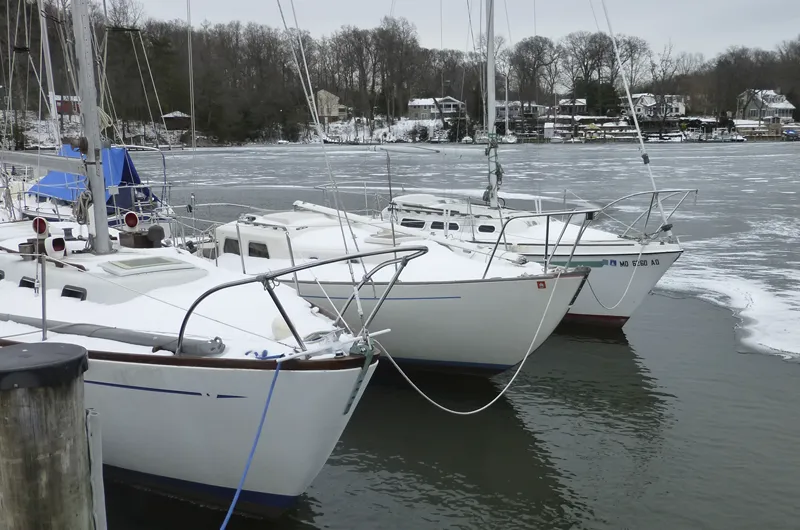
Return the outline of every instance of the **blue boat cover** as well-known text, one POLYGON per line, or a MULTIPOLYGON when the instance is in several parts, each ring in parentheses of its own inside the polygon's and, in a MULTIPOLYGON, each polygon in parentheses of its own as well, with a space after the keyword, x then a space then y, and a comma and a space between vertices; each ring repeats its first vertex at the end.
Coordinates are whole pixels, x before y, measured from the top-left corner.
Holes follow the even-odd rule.
MULTIPOLYGON (((102 148, 102 165, 105 183, 105 189, 106 203, 111 206, 115 203, 118 208, 132 208, 135 190, 125 191, 124 186, 141 185, 141 181, 127 150, 121 147, 102 148), (108 186, 119 186, 120 189, 115 201, 111 201, 111 197, 108 190, 108 186)), ((38 183, 29 188, 28 194, 57 199, 72 203, 76 201, 81 192, 86 189, 86 178, 79 175, 54 171, 49 171, 38 183)), ((59 151, 59 155, 74 158, 82 157, 79 150, 71 145, 64 144, 59 151)), ((135 191, 143 194, 148 198, 151 194, 149 188, 138 187, 135 191)))

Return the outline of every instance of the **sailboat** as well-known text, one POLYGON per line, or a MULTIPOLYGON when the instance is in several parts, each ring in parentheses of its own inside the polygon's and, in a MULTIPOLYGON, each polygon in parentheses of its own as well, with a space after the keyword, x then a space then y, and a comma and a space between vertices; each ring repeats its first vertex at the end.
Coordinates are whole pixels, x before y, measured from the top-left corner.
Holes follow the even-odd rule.
MULTIPOLYGON (((166 180, 166 164, 163 153, 157 148, 139 148, 160 152, 164 169, 163 181, 157 194, 151 185, 143 182, 125 146, 107 146, 102 149, 102 159, 104 167, 105 190, 109 227, 120 228, 124 226, 126 212, 135 212, 142 223, 161 225, 170 238, 170 228, 174 221, 174 214, 166 199, 170 190, 166 180)), ((9 204, 15 212, 14 218, 33 219, 40 216, 48 221, 75 221, 77 217, 85 214, 85 205, 81 204, 86 187, 85 179, 79 175, 52 170, 34 184, 25 187, 19 186, 10 196, 9 204)), ((65 144, 58 150, 58 156, 70 158, 80 158, 84 156, 76 146, 65 144)))
MULTIPOLYGON (((620 233, 576 226, 554 217, 531 217, 533 213, 501 206, 498 199, 502 170, 497 160, 497 143, 487 149, 489 164, 489 184, 483 198, 485 204, 473 204, 470 199, 447 198, 428 194, 401 195, 382 211, 382 218, 391 218, 424 232, 447 219, 459 228, 450 232, 450 237, 469 242, 486 244, 497 240, 501 233, 504 248, 545 264, 578 264, 591 267, 591 274, 565 318, 587 323, 618 327, 624 325, 659 280, 684 251, 672 231, 671 216, 689 195, 698 191, 686 189, 658 190, 627 195, 608 204, 600 212, 607 213, 621 202, 649 195, 650 205, 632 224, 642 221, 644 226, 629 225, 620 233), (668 215, 661 209, 662 199, 675 198, 678 204, 668 215), (656 206, 661 210, 661 218, 656 226, 647 226, 656 206)), ((489 47, 493 46, 492 13, 494 0, 487 0, 489 47)), ((488 83, 489 123, 494 119, 494 83, 488 83)), ((487 79, 494 79, 494 59, 490 50, 487 79)))
POLYGON ((368 260, 324 267, 284 278, 305 299, 342 316, 352 330, 361 326, 358 308, 352 301, 351 268, 362 278, 358 288, 362 310, 368 314, 380 300, 385 300, 375 325, 391 327, 392 333, 380 342, 396 361, 419 369, 489 375, 509 369, 524 359, 547 339, 566 313, 585 281, 588 269, 584 267, 559 267, 547 269, 505 251, 494 252, 491 245, 481 246, 447 239, 447 229, 458 231, 457 220, 439 222, 434 235, 347 212, 348 227, 346 236, 341 233, 339 210, 297 200, 292 211, 261 215, 245 214, 239 220, 216 228, 216 257, 220 266, 253 274, 279 270, 292 264, 312 262, 341 253, 348 246, 364 251, 396 248, 400 244, 426 247, 429 251, 408 267, 388 298, 384 298, 388 281, 393 278, 394 269, 386 268, 373 275, 366 275, 375 265, 368 260))
MULTIPOLYGON (((109 229, 105 199, 89 203, 87 223, 49 222, 44 217, 0 224, 0 346, 48 341, 81 345, 89 351, 89 368, 85 375, 85 403, 102 417, 103 456, 107 471, 145 485, 209 503, 227 506, 238 492, 240 511, 271 515, 285 511, 305 491, 322 468, 346 426, 376 368, 379 353, 373 341, 382 331, 369 334, 369 317, 357 333, 348 333, 318 308, 301 299, 291 288, 276 283, 276 277, 314 267, 311 263, 271 274, 248 276, 220 268, 179 248, 163 246, 163 232, 158 225, 143 229, 135 212, 126 212, 124 230, 109 229), (251 447, 254 451, 245 481, 242 470, 251 447), (267 428, 260 432, 259 417, 266 413, 267 428)), ((72 13, 85 137, 80 158, 0 150, 0 162, 83 176, 93 197, 103 197, 108 167, 102 162, 88 0, 73 0, 72 13)), ((418 248, 383 251, 392 261, 397 254, 409 260, 428 249, 418 248)), ((320 265, 375 256, 381 251, 319 261, 320 265)))

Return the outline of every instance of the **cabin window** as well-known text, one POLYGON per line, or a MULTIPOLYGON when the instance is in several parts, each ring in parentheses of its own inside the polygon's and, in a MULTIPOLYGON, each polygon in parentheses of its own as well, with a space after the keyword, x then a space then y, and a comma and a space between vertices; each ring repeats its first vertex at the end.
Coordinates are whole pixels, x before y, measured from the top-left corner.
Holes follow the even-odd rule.
POLYGON ((239 243, 237 239, 226 238, 224 242, 223 253, 229 253, 239 255, 240 253, 239 243))
POLYGON ((20 279, 19 283, 19 287, 34 289, 36 284, 36 282, 34 278, 26 276, 24 276, 20 279))
POLYGON ((401 222, 401 226, 411 228, 417 228, 421 229, 425 227, 425 222, 421 220, 412 219, 408 218, 404 218, 401 222))
POLYGON ((69 285, 65 285, 62 289, 61 296, 67 298, 72 298, 77 299, 81 301, 85 301, 87 296, 87 292, 86 288, 69 285))
POLYGON ((479 232, 484 233, 491 233, 495 232, 495 226, 491 225, 479 225, 478 230, 479 232))
POLYGON ((249 242, 248 247, 248 252, 249 256, 253 257, 264 258, 270 258, 269 253, 266 244, 254 242, 249 242))
MULTIPOLYGON (((444 230, 444 223, 441 221, 433 221, 431 224, 431 230, 444 230)), ((448 230, 453 231, 458 231, 460 226, 456 223, 448 223, 448 230)))
POLYGON ((5 276, 5 274, 3 270, 0 270, 0 280, 3 280, 5 276))

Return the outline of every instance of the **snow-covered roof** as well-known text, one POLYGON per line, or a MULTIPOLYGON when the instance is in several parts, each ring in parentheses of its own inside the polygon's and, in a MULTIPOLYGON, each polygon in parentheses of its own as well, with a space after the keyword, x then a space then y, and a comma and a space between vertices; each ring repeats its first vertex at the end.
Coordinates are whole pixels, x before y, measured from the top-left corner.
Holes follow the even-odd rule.
MULTIPOLYGON (((559 106, 569 106, 573 105, 573 100, 568 98, 569 99, 563 99, 559 100, 559 106)), ((578 98, 574 100, 575 102, 574 104, 578 106, 584 106, 587 104, 587 100, 584 98, 578 98)))
MULTIPOLYGON (((416 106, 435 106, 434 98, 418 98, 409 100, 408 107, 416 106)), ((436 98, 439 104, 446 103, 452 103, 463 104, 462 102, 450 96, 448 96, 441 98, 436 98)))
POLYGON ((190 118, 190 116, 180 111, 175 111, 162 115, 162 118, 190 118))
MULTIPOLYGON (((754 100, 756 99, 761 101, 761 105, 765 106, 768 109, 785 109, 794 110, 796 107, 783 95, 772 89, 762 89, 752 91, 754 100)), ((741 99, 747 98, 751 92, 751 90, 746 90, 738 96, 741 99)))
POLYGON ((55 95, 54 97, 55 101, 63 101, 76 102, 80 102, 80 97, 78 96, 69 96, 55 95))
MULTIPOLYGON (((518 100, 508 100, 508 107, 519 107, 523 106, 523 104, 518 100)), ((539 105, 534 102, 526 102, 524 103, 524 108, 539 107, 544 107, 543 105, 539 105)), ((507 101, 504 100, 496 100, 496 107, 504 107, 507 101)))

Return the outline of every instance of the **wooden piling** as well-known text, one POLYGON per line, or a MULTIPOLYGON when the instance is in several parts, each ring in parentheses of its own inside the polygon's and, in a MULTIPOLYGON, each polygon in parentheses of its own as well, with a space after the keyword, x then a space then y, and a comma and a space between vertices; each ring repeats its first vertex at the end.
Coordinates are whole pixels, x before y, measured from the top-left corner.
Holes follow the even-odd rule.
POLYGON ((92 493, 90 483, 90 466, 85 418, 83 375, 88 366, 87 350, 79 346, 44 342, 0 348, 0 530, 86 530, 94 527, 92 512, 92 493))

